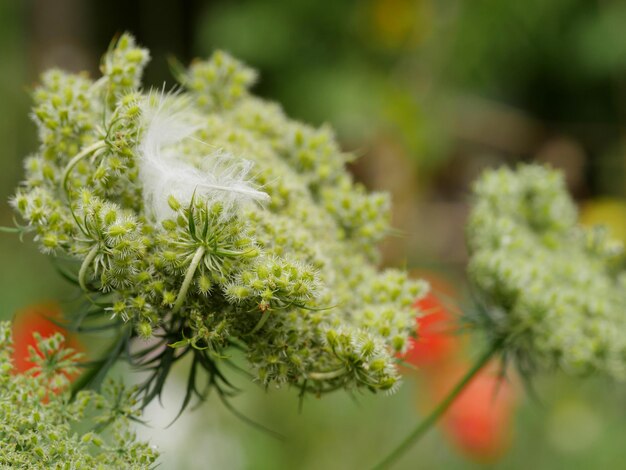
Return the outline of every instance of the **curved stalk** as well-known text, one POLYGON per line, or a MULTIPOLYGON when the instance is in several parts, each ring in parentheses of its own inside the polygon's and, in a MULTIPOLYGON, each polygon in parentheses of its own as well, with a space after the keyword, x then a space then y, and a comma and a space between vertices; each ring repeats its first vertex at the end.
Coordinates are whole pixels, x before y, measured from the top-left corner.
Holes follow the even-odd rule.
POLYGON ((109 78, 109 77, 105 75, 96 80, 92 86, 92 89, 96 89, 101 87, 108 82, 109 78))
POLYGON ((373 470, 380 470, 388 468, 405 452, 427 432, 442 416, 448 409, 459 395, 477 374, 487 363, 501 347, 501 342, 498 341, 493 344, 491 348, 484 352, 478 359, 471 368, 461 379, 445 398, 439 404, 404 440, 396 449, 389 454, 386 458, 373 468, 373 470))
POLYGON ((202 246, 197 249, 187 270, 184 278, 183 283, 180 289, 173 308, 173 312, 176 313, 181 308, 198 266, 202 259, 205 253, 205 247, 202 246))
POLYGON ((323 372, 312 372, 307 375, 309 379, 316 380, 328 380, 342 376, 346 372, 346 368, 341 368, 333 371, 323 372))
POLYGON ((119 336, 109 346, 99 360, 95 361, 87 366, 87 370, 74 381, 71 386, 71 396, 73 400, 80 391, 88 387, 97 390, 100 386, 110 369, 121 356, 126 345, 132 336, 132 328, 128 325, 122 325, 119 336))
POLYGON ((69 161, 65 168, 62 179, 64 190, 65 188, 66 193, 69 193, 68 185, 68 181, 69 175, 71 171, 78 162, 87 156, 100 149, 104 147, 106 144, 104 141, 100 140, 85 148, 81 151, 69 161))
POLYGON ((85 291, 89 291, 89 290, 86 284, 86 278, 87 270, 89 266, 93 261, 98 253, 99 245, 95 244, 91 249, 82 263, 79 271, 78 280, 80 287, 85 291))
POLYGON ((261 317, 255 326, 251 331, 247 333, 247 335, 251 335, 255 333, 259 330, 261 329, 268 319, 270 315, 270 310, 268 307, 263 313, 261 317))

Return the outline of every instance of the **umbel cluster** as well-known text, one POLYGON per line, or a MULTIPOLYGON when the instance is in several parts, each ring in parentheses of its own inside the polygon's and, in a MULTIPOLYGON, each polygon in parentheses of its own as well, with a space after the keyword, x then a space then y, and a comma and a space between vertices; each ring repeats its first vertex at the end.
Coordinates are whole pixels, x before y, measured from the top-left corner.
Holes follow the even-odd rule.
POLYGON ((398 383, 397 355, 405 351, 415 330, 415 300, 427 292, 427 283, 410 279, 401 270, 378 270, 376 245, 389 231, 389 197, 383 193, 369 193, 352 179, 345 166, 353 157, 340 150, 330 128, 315 128, 287 118, 279 105, 252 96, 249 91, 257 73, 222 51, 177 72, 178 90, 142 90, 141 76, 150 54, 124 33, 101 59, 102 77, 94 81, 86 75, 53 70, 44 73, 34 93, 32 117, 38 128, 40 148, 25 160, 26 175, 12 201, 41 250, 57 260, 64 275, 82 288, 88 301, 73 317, 73 325, 116 328, 119 337, 107 354, 114 359, 124 357, 139 365, 149 365, 154 374, 143 390, 150 398, 159 393, 172 363, 189 353, 193 355, 189 389, 196 394, 195 375, 198 366, 208 372, 210 386, 229 383, 220 368, 231 348, 243 350, 255 380, 266 386, 288 384, 318 395, 337 389, 393 390, 398 383), (145 340, 145 349, 129 348, 139 338, 145 340))
POLYGON ((36 337, 36 349, 31 347, 29 358, 33 366, 30 370, 16 373, 12 362, 13 348, 11 326, 8 322, 0 322, 0 457, 0 467, 5 468, 53 469, 140 469, 153 468, 159 456, 158 451, 147 442, 139 441, 131 426, 131 421, 137 421, 140 414, 133 389, 126 389, 119 383, 108 381, 100 394, 90 390, 79 391, 72 399, 68 385, 69 379, 80 373, 79 363, 84 360, 81 354, 65 346, 64 338, 58 333, 48 338, 36 337))
POLYGON ((499 347, 505 356, 515 360, 523 373, 558 369, 579 376, 597 372, 622 380, 626 379, 626 259, 623 243, 611 239, 604 227, 584 228, 578 225, 576 207, 567 192, 563 174, 538 165, 522 165, 515 171, 504 168, 485 172, 474 185, 474 201, 467 228, 467 236, 470 255, 468 275, 476 289, 482 309, 478 317, 479 325, 499 347))

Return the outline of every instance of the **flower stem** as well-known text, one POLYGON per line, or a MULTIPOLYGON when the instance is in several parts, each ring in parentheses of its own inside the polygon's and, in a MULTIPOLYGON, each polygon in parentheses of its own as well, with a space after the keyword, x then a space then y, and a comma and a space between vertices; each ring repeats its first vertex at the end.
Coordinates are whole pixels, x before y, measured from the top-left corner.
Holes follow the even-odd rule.
POLYGON ((80 287, 85 291, 89 291, 86 282, 86 278, 87 270, 89 266, 93 261, 97 254, 99 249, 99 245, 95 244, 91 249, 82 263, 79 271, 78 280, 80 287))
POLYGON ((64 171, 62 180, 65 191, 69 194, 68 182, 69 180, 69 175, 74 166, 83 158, 102 148, 107 144, 104 141, 100 140, 85 148, 72 158, 66 166, 64 171))
POLYGON ((261 317, 255 326, 251 331, 247 333, 247 335, 251 335, 255 333, 259 330, 261 329, 268 319, 270 315, 270 310, 268 307, 268 309, 264 311, 261 317))
POLYGON ((196 251, 189 266, 187 270, 184 278, 183 283, 180 289, 173 308, 173 312, 176 313, 181 307, 186 297, 186 295, 193 279, 194 275, 201 260, 205 253, 205 248, 201 245, 196 251))
POLYGON ((71 396, 73 400, 79 391, 88 388, 98 390, 111 368, 124 352, 126 347, 132 336, 133 329, 127 324, 121 327, 119 336, 109 346, 99 360, 93 362, 89 364, 86 371, 79 377, 75 381, 71 386, 71 396))
POLYGON ((445 398, 439 404, 431 413, 428 417, 423 420, 404 440, 396 449, 389 454, 386 458, 373 468, 373 470, 379 470, 387 468, 395 461, 426 433, 439 420, 474 377, 487 363, 492 357, 501 347, 501 342, 497 341, 486 351, 479 358, 467 373, 461 379, 445 398))
POLYGON ((340 377, 342 375, 346 372, 346 368, 341 368, 336 370, 325 372, 311 372, 308 374, 308 378, 314 380, 330 380, 334 378, 340 377))

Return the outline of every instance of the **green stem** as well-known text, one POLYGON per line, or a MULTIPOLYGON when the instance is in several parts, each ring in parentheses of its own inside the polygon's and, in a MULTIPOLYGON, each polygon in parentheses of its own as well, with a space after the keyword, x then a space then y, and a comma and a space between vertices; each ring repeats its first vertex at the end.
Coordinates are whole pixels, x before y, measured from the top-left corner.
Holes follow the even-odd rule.
POLYGON ((78 392, 88 387, 98 390, 102 382, 111 368, 120 357, 127 343, 131 339, 132 333, 132 329, 127 325, 123 325, 119 335, 109 346, 99 360, 91 364, 85 372, 72 383, 71 390, 72 400, 78 392))
POLYGON ((92 86, 92 90, 95 89, 102 87, 102 86, 108 82, 108 76, 101 76, 92 86))
POLYGON ((268 319, 270 315, 270 310, 268 307, 263 313, 261 317, 255 326, 251 331, 247 333, 247 335, 251 335, 255 333, 259 330, 261 329, 268 319))
POLYGON ((68 181, 70 172, 79 161, 85 157, 102 148, 107 144, 104 141, 100 140, 85 148, 72 158, 66 166, 64 171, 62 180, 65 191, 69 194, 68 181))
POLYGON ((387 468, 405 452, 427 432, 442 416, 479 371, 483 368, 492 357, 501 347, 501 342, 495 342, 475 363, 472 367, 461 379, 451 391, 437 407, 432 411, 430 415, 419 424, 404 440, 401 444, 382 461, 372 469, 379 470, 387 468))
POLYGON ((205 253, 205 248, 202 246, 197 249, 187 270, 185 275, 184 280, 179 292, 173 308, 174 313, 178 312, 182 305, 186 297, 187 292, 190 286, 197 268, 203 257, 205 253))
POLYGON ((309 379, 318 380, 328 380, 342 376, 346 372, 346 368, 341 368, 333 371, 323 372, 312 372, 307 375, 309 379))
POLYGON ((99 245, 95 244, 91 249, 82 263, 79 271, 78 280, 80 287, 85 291, 89 291, 89 290, 86 284, 86 280, 87 270, 95 258, 97 254, 99 249, 99 245))

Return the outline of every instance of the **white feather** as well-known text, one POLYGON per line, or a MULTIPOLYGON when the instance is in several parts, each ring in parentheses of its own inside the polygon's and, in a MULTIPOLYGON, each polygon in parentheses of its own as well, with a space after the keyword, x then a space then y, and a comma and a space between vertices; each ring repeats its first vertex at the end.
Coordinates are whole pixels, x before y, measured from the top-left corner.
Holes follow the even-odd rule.
POLYGON ((170 94, 159 92, 150 94, 142 107, 144 131, 139 147, 139 177, 142 183, 144 203, 147 213, 152 212, 156 219, 161 221, 172 216, 173 212, 168 203, 168 199, 171 194, 183 205, 189 204, 194 194, 205 198, 210 202, 221 202, 227 213, 245 203, 269 201, 269 197, 266 193, 257 189, 248 176, 254 164, 242 158, 238 158, 218 149, 202 157, 199 167, 187 162, 182 154, 180 144, 186 139, 190 139, 201 126, 201 117, 195 113, 184 95, 170 94))

